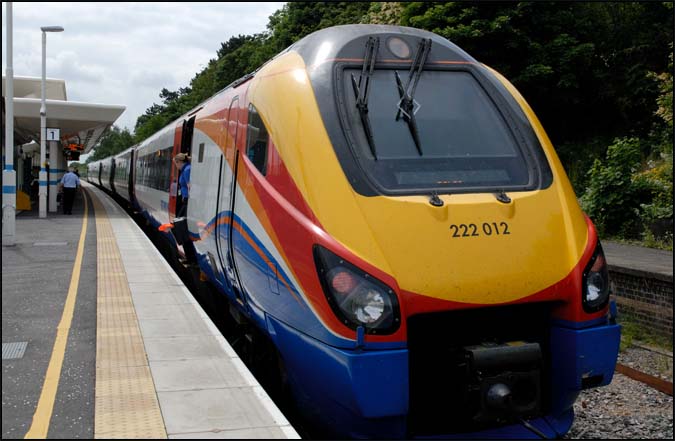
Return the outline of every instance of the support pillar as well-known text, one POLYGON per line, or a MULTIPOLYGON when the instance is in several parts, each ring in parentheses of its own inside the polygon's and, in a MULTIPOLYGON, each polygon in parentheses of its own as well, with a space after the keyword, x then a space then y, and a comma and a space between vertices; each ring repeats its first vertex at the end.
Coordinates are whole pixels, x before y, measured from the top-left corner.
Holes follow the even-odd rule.
POLYGON ((57 197, 58 189, 57 191, 58 175, 58 156, 57 141, 49 141, 49 208, 49 212, 57 212, 58 209, 57 204, 57 197))
POLYGON ((16 173, 13 168, 14 154, 14 110, 13 65, 13 21, 12 2, 8 2, 6 6, 7 24, 7 36, 6 40, 7 54, 6 81, 5 124, 5 141, 4 152, 5 158, 2 177, 3 183, 2 206, 2 246, 11 246, 15 245, 16 190, 16 173))

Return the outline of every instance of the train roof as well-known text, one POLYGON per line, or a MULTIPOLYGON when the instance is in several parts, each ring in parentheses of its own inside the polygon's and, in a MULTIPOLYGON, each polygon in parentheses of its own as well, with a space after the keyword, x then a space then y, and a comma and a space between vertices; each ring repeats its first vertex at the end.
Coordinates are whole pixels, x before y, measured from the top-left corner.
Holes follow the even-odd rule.
POLYGON ((363 58, 365 40, 370 36, 380 37, 381 40, 387 41, 392 37, 399 37, 412 46, 406 57, 394 54, 386 43, 381 46, 382 56, 401 60, 413 57, 415 49, 414 44, 423 38, 432 39, 432 49, 427 60, 429 62, 439 61, 462 62, 477 62, 474 58, 456 45, 443 37, 428 31, 410 27, 385 25, 352 24, 330 27, 315 32, 303 38, 289 47, 286 51, 295 51, 302 56, 307 66, 314 66, 327 61, 336 61, 363 58))
POLYGON ((137 148, 140 144, 136 144, 124 150, 113 155, 116 158, 120 157, 132 151, 137 148))

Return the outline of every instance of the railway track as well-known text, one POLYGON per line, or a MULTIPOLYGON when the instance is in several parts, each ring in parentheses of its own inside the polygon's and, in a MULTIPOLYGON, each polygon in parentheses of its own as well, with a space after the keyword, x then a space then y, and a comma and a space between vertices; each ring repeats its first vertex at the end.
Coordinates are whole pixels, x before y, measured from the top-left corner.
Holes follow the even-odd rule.
POLYGON ((632 342, 630 346, 620 352, 615 375, 610 384, 602 387, 582 391, 574 405, 575 417, 572 427, 563 439, 673 439, 672 353, 643 347, 632 342))
POLYGON ((673 396, 673 385, 672 381, 668 381, 647 373, 645 373, 623 364, 617 363, 615 371, 635 380, 643 383, 653 388, 670 396, 673 396))
POLYGON ((624 375, 632 379, 647 385, 654 389, 673 397, 673 391, 672 373, 673 363, 673 354, 660 348, 653 347, 634 341, 628 350, 632 350, 634 355, 631 355, 627 352, 619 355, 619 359, 616 366, 615 371, 624 375), (670 381, 655 375, 647 371, 654 372, 654 367, 665 362, 670 365, 670 381), (647 358, 644 354, 648 354, 647 358))

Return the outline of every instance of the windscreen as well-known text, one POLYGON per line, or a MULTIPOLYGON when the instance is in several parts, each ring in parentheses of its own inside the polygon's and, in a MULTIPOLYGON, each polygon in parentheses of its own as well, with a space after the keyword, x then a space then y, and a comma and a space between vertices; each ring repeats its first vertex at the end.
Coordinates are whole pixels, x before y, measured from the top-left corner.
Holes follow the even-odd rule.
POLYGON ((470 72, 459 70, 423 70, 414 93, 413 107, 406 112, 401 105, 401 85, 405 87, 408 77, 408 70, 375 69, 370 78, 366 118, 357 108, 353 82, 360 80, 361 68, 345 68, 342 77, 342 111, 352 133, 353 151, 361 167, 372 181, 385 192, 400 192, 462 189, 488 187, 493 188, 523 186, 529 185, 531 178, 527 164, 510 128, 491 98, 470 72), (368 140, 364 119, 371 127, 372 139, 368 140))

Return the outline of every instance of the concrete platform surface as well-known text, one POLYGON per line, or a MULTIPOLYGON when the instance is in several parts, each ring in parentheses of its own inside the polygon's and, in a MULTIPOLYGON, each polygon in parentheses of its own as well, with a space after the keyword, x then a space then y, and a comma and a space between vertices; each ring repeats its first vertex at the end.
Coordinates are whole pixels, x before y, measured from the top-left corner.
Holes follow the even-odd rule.
POLYGON ((673 271, 673 252, 610 241, 602 240, 601 242, 610 270, 612 266, 654 274, 668 276, 672 281, 673 271))
MULTIPOLYGON (((77 298, 49 427, 48 438, 76 438, 115 437, 113 432, 96 432, 98 394, 95 390, 97 369, 116 353, 124 353, 128 348, 105 352, 105 358, 97 357, 97 296, 101 307, 101 277, 106 263, 97 258, 97 228, 103 228, 93 216, 96 199, 104 209, 123 270, 104 270, 116 276, 123 275, 134 310, 122 311, 126 318, 132 311, 142 338, 143 360, 152 377, 153 393, 161 411, 161 420, 167 438, 301 438, 198 304, 179 278, 142 231, 109 196, 85 182, 85 193, 89 195, 88 216, 77 298)), ((2 438, 23 438, 31 426, 54 344, 55 337, 71 281, 84 215, 84 194, 79 191, 71 217, 51 212, 45 220, 32 213, 22 213, 17 216, 16 245, 2 248, 2 299, 3 380, 2 438), (5 344, 27 342, 26 349, 20 358, 4 359, 5 344)), ((110 338, 117 328, 108 328, 103 335, 110 338)), ((138 394, 131 386, 128 395, 138 394)), ((103 303, 120 303, 114 298, 103 303)))

